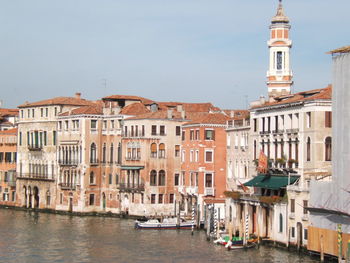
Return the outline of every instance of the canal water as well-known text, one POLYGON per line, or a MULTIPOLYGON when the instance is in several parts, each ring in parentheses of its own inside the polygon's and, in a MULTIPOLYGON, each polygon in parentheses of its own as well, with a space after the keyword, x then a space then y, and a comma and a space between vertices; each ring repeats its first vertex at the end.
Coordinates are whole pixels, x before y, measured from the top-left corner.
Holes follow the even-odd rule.
POLYGON ((227 251, 224 247, 218 246, 206 241, 205 231, 197 231, 191 237, 191 231, 183 230, 134 230, 134 221, 116 218, 94 217, 81 217, 30 212, 5 209, 0 209, 0 262, 24 262, 29 263, 52 262, 91 262, 96 263, 101 262, 105 263, 114 262, 184 262, 188 263, 195 262, 278 262, 288 263, 303 262, 317 262, 306 256, 299 256, 280 249, 264 247, 238 251, 227 251))

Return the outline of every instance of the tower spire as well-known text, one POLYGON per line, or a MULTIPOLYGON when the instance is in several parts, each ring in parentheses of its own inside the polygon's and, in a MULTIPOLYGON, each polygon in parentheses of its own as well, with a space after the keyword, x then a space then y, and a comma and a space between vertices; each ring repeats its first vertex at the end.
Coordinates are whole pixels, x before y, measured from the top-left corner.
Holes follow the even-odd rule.
POLYGON ((270 55, 269 69, 267 73, 267 81, 268 91, 269 97, 273 97, 290 94, 292 83, 293 85, 292 76, 292 72, 290 68, 290 50, 292 46, 292 42, 289 38, 289 32, 290 28, 289 19, 285 14, 284 9, 282 4, 282 0, 279 0, 276 15, 272 17, 271 22, 270 29, 271 35, 268 44, 270 55))

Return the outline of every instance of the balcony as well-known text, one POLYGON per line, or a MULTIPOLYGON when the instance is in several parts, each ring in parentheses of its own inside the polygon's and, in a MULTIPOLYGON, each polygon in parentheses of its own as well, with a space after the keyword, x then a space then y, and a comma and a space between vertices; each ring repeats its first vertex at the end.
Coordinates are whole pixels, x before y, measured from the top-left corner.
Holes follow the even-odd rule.
POLYGON ((206 187, 205 190, 205 196, 215 196, 215 189, 212 187, 206 187))
POLYGON ((45 181, 54 181, 54 179, 46 174, 42 174, 26 173, 18 173, 17 175, 17 179, 22 180, 28 180, 45 181))
POLYGON ((198 194, 198 187, 193 186, 191 187, 186 187, 186 192, 189 194, 193 195, 194 194, 198 194))
POLYGON ((60 166, 76 166, 80 163, 79 162, 78 160, 66 160, 60 159, 58 162, 60 166))
POLYGON ((299 128, 296 128, 292 129, 286 129, 287 134, 297 134, 299 132, 299 128))
POLYGON ((99 165, 99 160, 97 159, 90 159, 90 164, 91 166, 95 166, 99 165))
POLYGON ((125 158, 125 160, 130 161, 134 161, 141 160, 141 157, 139 156, 129 156, 125 158))
POLYGON ((41 151, 42 150, 42 146, 38 145, 28 145, 28 150, 31 151, 41 151))
POLYGON ((121 183, 118 185, 118 189, 122 192, 141 192, 145 191, 145 187, 144 184, 133 184, 121 183))
POLYGON ((72 183, 60 183, 59 185, 61 188, 61 190, 76 190, 76 185, 72 183))

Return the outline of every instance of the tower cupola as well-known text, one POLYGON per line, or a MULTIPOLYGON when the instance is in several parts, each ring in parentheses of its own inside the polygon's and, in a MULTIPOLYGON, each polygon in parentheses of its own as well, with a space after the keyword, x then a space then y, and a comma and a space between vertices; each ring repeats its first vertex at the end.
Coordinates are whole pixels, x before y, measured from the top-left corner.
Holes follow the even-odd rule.
POLYGON ((281 0, 279 0, 279 4, 277 10, 276 15, 272 18, 270 26, 270 39, 267 44, 269 48, 269 68, 267 72, 267 79, 268 93, 269 97, 274 97, 283 95, 287 95, 291 93, 291 86, 293 85, 292 76, 292 71, 290 67, 290 50, 292 46, 292 42, 289 38, 289 32, 291 27, 289 23, 289 18, 285 15, 283 6, 281 0))

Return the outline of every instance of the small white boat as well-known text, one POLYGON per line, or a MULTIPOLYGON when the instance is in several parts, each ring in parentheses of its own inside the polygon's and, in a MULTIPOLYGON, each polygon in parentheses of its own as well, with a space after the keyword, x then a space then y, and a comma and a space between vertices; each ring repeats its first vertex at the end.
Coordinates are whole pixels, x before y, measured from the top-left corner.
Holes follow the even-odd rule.
POLYGON ((142 229, 191 229, 192 227, 192 222, 181 219, 180 225, 177 225, 177 219, 175 218, 166 218, 161 222, 160 223, 158 219, 151 219, 145 222, 135 221, 135 228, 142 229))

